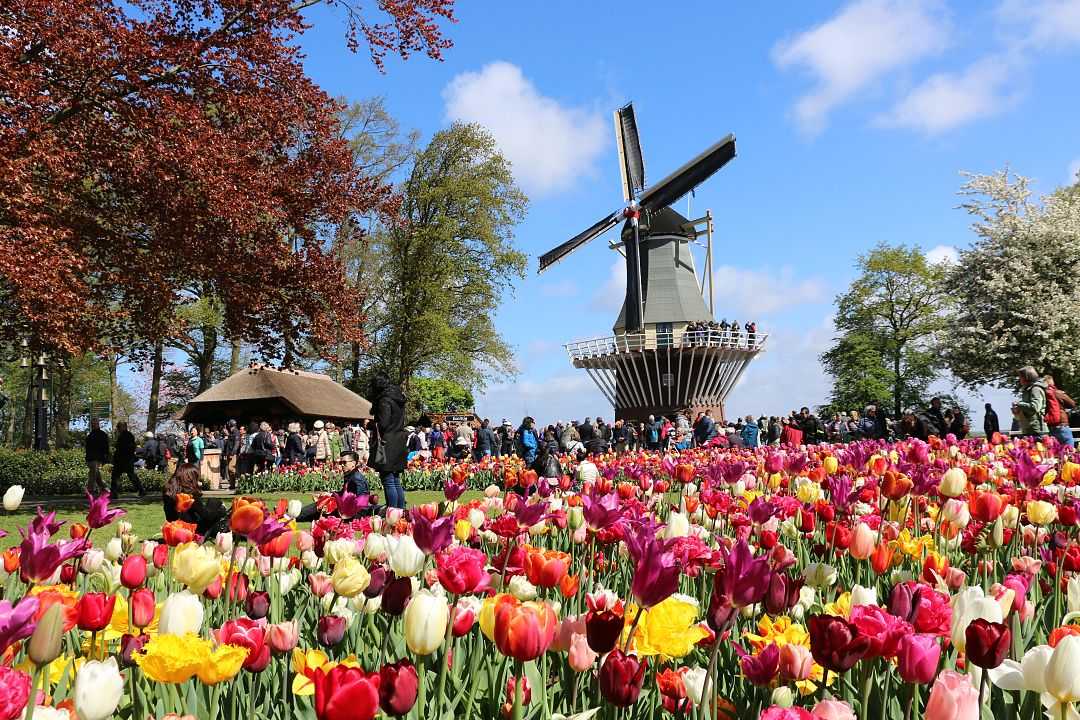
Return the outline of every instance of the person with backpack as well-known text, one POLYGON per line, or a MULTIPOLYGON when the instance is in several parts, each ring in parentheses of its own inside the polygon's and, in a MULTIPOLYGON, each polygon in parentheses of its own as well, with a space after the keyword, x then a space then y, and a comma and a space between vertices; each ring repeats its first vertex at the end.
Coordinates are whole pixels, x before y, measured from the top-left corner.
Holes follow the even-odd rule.
POLYGON ((532 417, 526 416, 515 433, 514 440, 514 444, 518 455, 525 461, 526 465, 531 466, 535 461, 539 450, 540 440, 534 427, 535 421, 532 417))
POLYGON ((1043 377, 1043 381, 1046 387, 1047 401, 1047 411, 1045 417, 1050 433, 1063 444, 1071 448, 1075 446, 1075 440, 1070 426, 1068 410, 1074 410, 1078 404, 1066 393, 1057 387, 1052 376, 1048 374, 1043 377))
POLYGON ((1048 434, 1049 430, 1046 420, 1047 406, 1047 396, 1046 387, 1033 367, 1027 366, 1019 370, 1019 382, 1021 389, 1021 399, 1012 405, 1012 412, 1018 424, 1018 431, 1023 436, 1039 438, 1048 434))

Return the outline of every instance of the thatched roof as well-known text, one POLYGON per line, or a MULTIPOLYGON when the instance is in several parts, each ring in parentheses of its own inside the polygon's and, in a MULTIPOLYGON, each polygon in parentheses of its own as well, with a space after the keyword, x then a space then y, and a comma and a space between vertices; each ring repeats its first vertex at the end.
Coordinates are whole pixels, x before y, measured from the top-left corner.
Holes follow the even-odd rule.
POLYGON ((371 417, 371 403, 325 375, 297 370, 279 370, 264 366, 255 366, 239 371, 191 400, 176 417, 189 422, 217 423, 230 418, 240 420, 280 418, 311 420, 354 420, 371 417))

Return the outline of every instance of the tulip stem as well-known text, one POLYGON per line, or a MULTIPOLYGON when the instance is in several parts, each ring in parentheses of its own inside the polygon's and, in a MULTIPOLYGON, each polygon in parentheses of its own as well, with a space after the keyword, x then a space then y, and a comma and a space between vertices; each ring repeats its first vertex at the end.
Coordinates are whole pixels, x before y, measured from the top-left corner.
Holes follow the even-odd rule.
POLYGON ((435 717, 440 719, 443 715, 443 710, 445 699, 445 690, 447 674, 450 659, 453 627, 456 607, 451 603, 451 611, 445 634, 443 645, 443 654, 440 659, 440 663, 438 679, 438 694, 436 702, 437 711, 435 717))
POLYGON ((35 708, 37 703, 36 700, 38 686, 43 684, 43 672, 46 666, 37 666, 33 676, 25 712, 24 720, 32 720, 35 708))
POLYGON ((624 645, 623 652, 625 653, 629 653, 629 649, 638 624, 642 616, 647 611, 643 608, 639 608, 624 645))
POLYGON ((426 708, 428 691, 427 686, 427 656, 422 655, 417 658, 417 665, 419 685, 418 692, 418 700, 416 706, 418 710, 418 718, 422 718, 426 716, 427 710, 426 708))
POLYGON ((702 710, 701 716, 705 718, 715 717, 715 703, 711 702, 710 692, 713 676, 715 672, 721 642, 719 636, 715 640, 708 669, 703 685, 700 706, 702 710))
POLYGON ((233 543, 230 554, 230 558, 224 585, 225 601, 225 612, 224 621, 228 621, 231 608, 231 600, 230 585, 235 563, 235 558, 239 541, 233 543))
POLYGON ((511 720, 522 720, 523 714, 523 696, 524 672, 522 662, 515 663, 516 677, 514 677, 514 700, 511 720))

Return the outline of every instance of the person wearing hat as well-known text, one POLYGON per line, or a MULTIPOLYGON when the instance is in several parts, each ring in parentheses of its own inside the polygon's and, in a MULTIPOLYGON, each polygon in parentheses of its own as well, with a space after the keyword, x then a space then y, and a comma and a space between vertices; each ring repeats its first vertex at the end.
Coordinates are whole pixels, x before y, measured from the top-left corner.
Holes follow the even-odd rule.
POLYGON ((316 464, 321 465, 331 458, 331 448, 329 436, 325 428, 325 423, 321 420, 315 420, 314 427, 316 433, 315 442, 315 452, 314 459, 316 464))
POLYGON ((146 468, 150 470, 157 470, 162 463, 163 459, 161 445, 152 431, 146 431, 143 437, 143 443, 140 449, 139 454, 143 460, 146 468))
POLYGON ((503 418, 502 423, 496 431, 497 444, 496 451, 496 457, 500 457, 504 455, 511 456, 514 454, 514 443, 513 445, 514 429, 512 424, 507 418, 503 418))

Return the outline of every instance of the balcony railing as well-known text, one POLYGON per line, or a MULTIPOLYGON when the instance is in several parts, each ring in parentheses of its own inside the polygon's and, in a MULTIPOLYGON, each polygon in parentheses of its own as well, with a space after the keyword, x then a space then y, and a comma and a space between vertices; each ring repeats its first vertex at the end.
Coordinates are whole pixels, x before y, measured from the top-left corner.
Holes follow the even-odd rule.
POLYGON ((769 335, 762 333, 754 333, 714 330, 704 330, 661 332, 648 332, 625 334, 582 340, 566 344, 565 347, 571 359, 576 360, 628 352, 639 352, 645 350, 662 350, 704 348, 720 348, 734 350, 741 350, 752 353, 759 352, 769 335))

